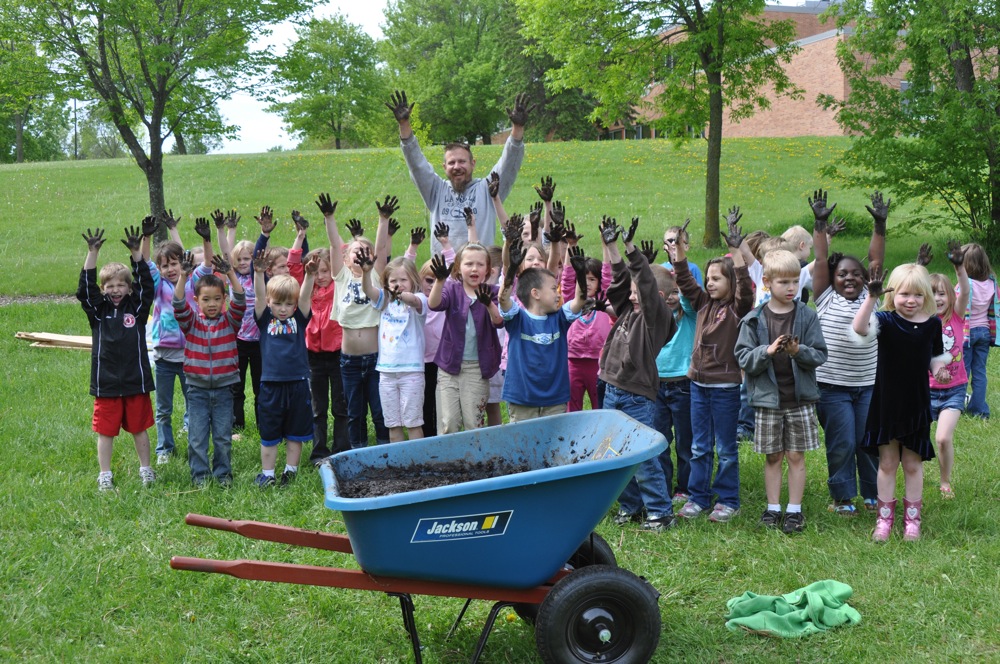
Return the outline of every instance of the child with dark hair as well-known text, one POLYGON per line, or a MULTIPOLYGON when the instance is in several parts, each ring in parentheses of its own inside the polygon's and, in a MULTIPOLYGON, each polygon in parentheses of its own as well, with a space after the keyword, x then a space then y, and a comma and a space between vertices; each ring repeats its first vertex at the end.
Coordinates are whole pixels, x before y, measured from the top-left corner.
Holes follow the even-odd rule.
MULTIPOLYGON (((139 475, 144 486, 151 485, 157 477, 151 468, 148 429, 154 424, 150 394, 154 387, 147 354, 145 327, 154 298, 153 279, 141 250, 141 229, 133 227, 126 230, 123 242, 131 253, 131 268, 121 263, 108 263, 98 272, 96 268, 99 252, 104 242, 104 231, 99 228, 82 235, 88 248, 76 295, 88 319, 92 332, 90 394, 95 397, 92 422, 93 429, 98 435, 97 451, 99 464, 98 487, 102 492, 114 489, 111 461, 114 438, 124 429, 133 436, 140 464, 139 475)), ((153 225, 150 217, 142 225, 153 225)))
POLYGON ((984 419, 990 419, 990 409, 986 400, 987 390, 987 374, 986 369, 988 354, 991 346, 1000 345, 997 329, 997 317, 1000 310, 1000 290, 985 249, 977 243, 968 243, 962 247, 965 257, 965 268, 971 283, 971 296, 966 318, 964 353, 966 372, 969 378, 971 392, 965 412, 970 415, 984 419))

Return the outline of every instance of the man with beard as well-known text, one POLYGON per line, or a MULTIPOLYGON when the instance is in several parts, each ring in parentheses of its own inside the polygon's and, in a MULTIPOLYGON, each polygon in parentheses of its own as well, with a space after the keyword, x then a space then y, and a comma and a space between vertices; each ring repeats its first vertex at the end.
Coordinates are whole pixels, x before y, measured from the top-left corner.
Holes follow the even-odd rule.
MULTIPOLYGON (((439 177, 422 152, 411 127, 410 118, 414 103, 408 104, 405 91, 396 91, 386 105, 393 113, 399 125, 401 146, 411 178, 416 185, 430 213, 430 227, 432 231, 432 253, 440 253, 441 247, 437 239, 439 224, 445 224, 452 247, 459 247, 469 240, 464 208, 472 208, 480 241, 487 246, 494 244, 496 228, 496 214, 489 195, 486 178, 472 178, 476 163, 469 145, 463 142, 446 143, 444 150, 444 167, 446 178, 439 177)), ((491 171, 498 173, 500 181, 500 200, 505 199, 513 186, 524 156, 523 135, 529 112, 535 108, 528 105, 527 95, 522 93, 515 97, 514 107, 506 110, 513 126, 500 158, 491 171)))

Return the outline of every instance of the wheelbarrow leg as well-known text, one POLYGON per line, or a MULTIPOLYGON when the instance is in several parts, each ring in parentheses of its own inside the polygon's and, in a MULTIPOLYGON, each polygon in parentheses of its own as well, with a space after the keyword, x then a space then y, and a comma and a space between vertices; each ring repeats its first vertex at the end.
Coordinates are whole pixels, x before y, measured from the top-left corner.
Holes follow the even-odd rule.
POLYGON ((411 596, 406 593, 399 593, 389 592, 388 595, 399 598, 405 628, 409 634, 415 660, 415 664, 422 664, 421 646, 414 618, 414 606, 411 596))
POLYGON ((499 601, 493 605, 483 628, 470 664, 476 664, 484 649, 489 636, 499 613, 503 608, 514 606, 515 602, 499 601))

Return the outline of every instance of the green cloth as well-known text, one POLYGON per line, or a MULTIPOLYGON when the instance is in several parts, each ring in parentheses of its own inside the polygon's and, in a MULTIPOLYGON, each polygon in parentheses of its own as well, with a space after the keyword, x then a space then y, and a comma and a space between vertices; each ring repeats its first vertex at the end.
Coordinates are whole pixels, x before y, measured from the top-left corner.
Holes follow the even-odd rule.
POLYGON ((741 596, 730 599, 727 603, 726 627, 733 631, 744 630, 768 636, 795 637, 821 632, 837 626, 858 624, 861 619, 860 613, 845 602, 854 593, 850 586, 834 580, 826 580, 813 583, 805 587, 782 596, 766 596, 747 591, 741 596))

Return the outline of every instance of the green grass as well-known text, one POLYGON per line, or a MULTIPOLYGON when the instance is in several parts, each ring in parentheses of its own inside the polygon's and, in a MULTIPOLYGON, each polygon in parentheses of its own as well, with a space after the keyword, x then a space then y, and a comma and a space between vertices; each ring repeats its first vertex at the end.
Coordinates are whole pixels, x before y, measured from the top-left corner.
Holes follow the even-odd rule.
MULTIPOLYGON (((0 514, 0 661, 117 661, 250 661, 403 662, 413 660, 394 599, 374 593, 265 583, 168 569, 171 555, 356 567, 350 556, 251 540, 183 525, 187 512, 271 522, 330 532, 345 532, 339 514, 323 508, 319 480, 310 468, 286 491, 260 492, 250 485, 259 465, 259 447, 252 438, 234 444, 235 487, 193 491, 183 459, 165 467, 155 488, 141 490, 131 438, 117 441, 113 463, 118 492, 107 496, 96 491, 95 437, 90 429, 89 358, 87 352, 37 349, 12 337, 17 330, 86 334, 85 317, 74 304, 15 304, 0 308, 0 346, 7 378, 0 386, 0 436, 5 454, 0 473, 8 504, 0 514)), ((663 630, 655 661, 988 661, 1000 659, 1000 621, 993 609, 1000 580, 1000 425, 963 419, 957 432, 954 502, 938 498, 936 462, 925 464, 925 537, 920 543, 874 545, 867 539, 874 519, 866 513, 850 521, 827 512, 826 467, 823 451, 807 454, 806 532, 796 538, 758 529, 755 524, 764 503, 762 459, 741 446, 742 514, 725 527, 698 521, 657 536, 603 522, 596 529, 613 545, 622 566, 646 577, 659 591, 663 630), (781 594, 827 577, 851 584, 862 624, 791 642, 728 632, 722 624, 726 601, 745 592, 781 594)), ((139 171, 128 163, 0 167, 0 270, 3 294, 72 293, 83 254, 80 226, 120 226, 142 216, 145 195, 139 171)), ((368 214, 374 198, 390 191, 402 194, 408 223, 424 217, 397 150, 191 158, 168 161, 168 193, 187 220, 218 206, 237 206, 248 220, 251 208, 270 202, 285 218, 292 205, 308 210, 316 192, 330 188, 346 207, 344 216, 368 214)), ((640 236, 653 237, 667 223, 695 214, 703 197, 699 144, 677 151, 662 142, 531 146, 510 208, 523 210, 531 201, 538 176, 553 173, 572 216, 591 224, 603 213, 643 216, 640 236)), ((748 226, 773 228, 807 220, 806 193, 816 186, 815 167, 843 147, 843 142, 805 139, 796 141, 729 141, 724 154, 741 165, 726 167, 724 204, 741 203, 748 226)), ((458 599, 416 597, 417 618, 427 664, 468 662, 489 606, 477 602, 451 642, 443 638, 462 605, 458 599)), ((532 629, 519 621, 500 620, 481 662, 537 662, 532 629)), ((919 238, 896 233, 906 225, 904 210, 894 215, 889 264, 912 258, 919 238)), ((864 193, 832 189, 839 210, 863 211, 864 193)), ((499 148, 479 148, 476 153, 483 174, 499 148)), ((1000 380, 995 353, 988 366, 991 385, 1000 380)), ((858 235, 842 243, 861 253, 865 240, 858 235)), ((125 251, 108 243, 104 260, 125 251)))

